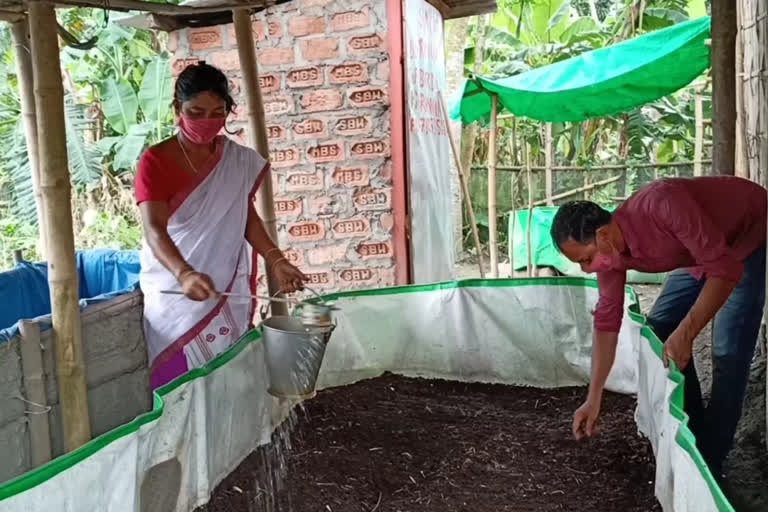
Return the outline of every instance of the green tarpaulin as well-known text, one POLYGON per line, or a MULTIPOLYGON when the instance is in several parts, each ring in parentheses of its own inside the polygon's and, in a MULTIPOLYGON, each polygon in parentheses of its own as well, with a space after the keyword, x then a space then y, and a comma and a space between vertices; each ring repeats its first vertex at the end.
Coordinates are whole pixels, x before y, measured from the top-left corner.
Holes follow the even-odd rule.
MULTIPOLYGON (((553 267, 565 275, 585 277, 596 277, 593 275, 582 272, 579 265, 572 262, 563 256, 553 245, 550 234, 551 223, 559 207, 538 207, 533 209, 533 222, 531 226, 532 263, 538 267, 553 267)), ((510 212, 508 230, 510 243, 509 247, 509 257, 515 270, 524 270, 527 266, 528 257, 527 240, 528 209, 510 212)), ((666 274, 652 274, 633 271, 627 271, 627 282, 639 284, 661 284, 666 274)))
POLYGON ((491 107, 491 94, 498 95, 500 107, 517 116, 548 122, 576 122, 591 118, 609 116, 636 108, 670 94, 686 86, 710 66, 710 49, 705 43, 710 37, 710 17, 705 17, 666 28, 608 47, 588 52, 572 58, 510 77, 496 80, 479 77, 466 81, 461 99, 453 105, 451 117, 467 123, 489 119, 491 107))

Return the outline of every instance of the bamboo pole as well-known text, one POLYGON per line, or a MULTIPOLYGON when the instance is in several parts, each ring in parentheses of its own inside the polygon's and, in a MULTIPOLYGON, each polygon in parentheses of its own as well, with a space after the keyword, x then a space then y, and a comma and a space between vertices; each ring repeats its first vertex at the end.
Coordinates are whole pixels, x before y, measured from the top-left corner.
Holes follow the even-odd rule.
POLYGON ((743 15, 742 10, 742 2, 738 1, 736 6, 737 26, 737 30, 735 44, 735 80, 736 122, 735 145, 735 155, 734 160, 735 170, 734 175, 749 179, 749 167, 747 163, 747 157, 745 144, 746 134, 744 90, 743 86, 744 82, 743 78, 744 74, 744 34, 741 28, 743 15))
POLYGON ((703 136, 703 99, 701 94, 695 94, 695 136, 694 159, 694 176, 701 176, 702 174, 703 136))
POLYGON ((52 321, 56 352, 56 366, 64 434, 64 449, 69 452, 89 441, 91 437, 78 299, 78 278, 76 269, 71 204, 71 184, 69 179, 62 84, 55 10, 51 3, 32 0, 29 4, 29 25, 32 43, 32 57, 39 149, 43 216, 47 227, 49 258, 48 271, 52 308, 52 321))
MULTIPOLYGON (((614 170, 622 170, 630 168, 634 169, 659 167, 660 168, 674 168, 690 166, 694 164, 694 161, 684 161, 682 162, 666 162, 652 163, 634 164, 630 165, 626 164, 613 164, 585 167, 587 166, 552 166, 553 171, 579 171, 584 172, 614 170)), ((496 166, 497 172, 514 172, 527 171, 527 167, 523 166, 496 166)), ((545 166, 530 166, 531 172, 539 172, 545 170, 545 166)), ((487 166, 473 166, 473 170, 480 170, 488 168, 487 166)), ((712 160, 702 159, 701 164, 711 164, 712 160)))
POLYGON ((553 206, 554 204, 552 199, 553 189, 553 172, 552 168, 553 162, 552 131, 552 123, 545 123, 545 194, 547 206, 553 206))
POLYGON ((525 165, 527 169, 526 176, 527 174, 528 202, 528 212, 526 232, 527 244, 527 269, 528 277, 534 276, 532 250, 532 243, 533 203, 533 184, 532 173, 530 170, 530 146, 527 142, 524 147, 525 152, 524 157, 525 165))
POLYGON ((490 123, 488 142, 488 215, 489 237, 490 265, 490 273, 493 278, 498 278, 498 241, 496 211, 497 204, 496 176, 497 142, 496 143, 497 127, 498 101, 497 95, 492 95, 492 99, 490 123))
MULTIPOLYGON (((515 277, 514 238, 516 219, 516 196, 518 175, 514 174, 510 177, 511 207, 511 226, 509 230, 508 242, 510 265, 510 277, 515 277)), ((513 136, 510 143, 513 164, 516 160, 516 119, 513 119, 513 136)))
POLYGON ((19 324, 21 336, 21 357, 23 376, 23 383, 27 400, 42 408, 40 411, 29 411, 28 416, 32 468, 36 468, 50 461, 52 456, 49 417, 47 413, 47 398, 45 386, 40 334, 40 324, 31 321, 23 320, 19 324))
MULTIPOLYGON (((232 12, 242 74, 242 81, 243 91, 246 98, 249 126, 248 135, 249 145, 266 158, 269 154, 269 150, 262 96, 258 81, 258 71, 254 41, 252 33, 251 18, 248 9, 237 9, 232 12)), ((272 179, 268 176, 261 184, 257 193, 257 209, 269 237, 276 243, 278 239, 274 206, 272 179)), ((276 295, 280 290, 280 286, 271 268, 267 267, 267 283, 270 296, 276 295)), ((272 315, 288 315, 286 304, 277 302, 271 304, 272 315)))
MULTIPOLYGON (((459 148, 451 131, 447 130, 452 152, 458 172, 463 195, 471 227, 474 242, 478 258, 478 265, 481 278, 485 278, 485 273, 483 268, 482 253, 476 219, 466 175, 461 162, 461 157, 459 148)), ((443 119, 447 128, 449 125, 449 118, 444 98, 441 93, 440 100, 443 119)))
MULTIPOLYGON (((591 183, 587 185, 570 190, 556 195, 551 198, 554 200, 558 200, 592 190, 598 187, 619 181, 623 176, 614 176, 606 179, 591 183)), ((533 206, 542 206, 546 204, 546 200, 533 201, 533 206)))
POLYGON ((737 28, 736 1, 714 1, 711 7, 711 35, 712 41, 711 56, 712 96, 712 154, 713 164, 710 174, 733 175, 735 168, 736 97, 735 93, 736 71, 735 61, 736 36, 737 28))
POLYGON ((20 21, 13 23, 12 28, 15 50, 19 92, 21 103, 21 112, 27 146, 27 150, 39 229, 39 251, 44 261, 47 257, 46 242, 46 225, 42 210, 42 194, 40 188, 39 154, 35 107, 34 88, 31 55, 31 46, 29 38, 29 24, 25 16, 20 21))

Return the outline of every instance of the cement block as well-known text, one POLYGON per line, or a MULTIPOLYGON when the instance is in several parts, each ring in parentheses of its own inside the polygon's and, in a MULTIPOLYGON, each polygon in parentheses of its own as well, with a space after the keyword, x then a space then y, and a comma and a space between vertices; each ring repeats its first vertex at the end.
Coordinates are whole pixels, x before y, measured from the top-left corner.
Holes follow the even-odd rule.
POLYGON ((23 396, 23 387, 19 341, 17 337, 12 340, 4 343, 0 347, 0 426, 6 425, 24 416, 25 404, 16 397, 23 396))
POLYGON ((30 461, 29 438, 27 427, 27 422, 25 417, 21 417, 0 427, 0 461, 0 483, 24 473, 30 469, 30 461))

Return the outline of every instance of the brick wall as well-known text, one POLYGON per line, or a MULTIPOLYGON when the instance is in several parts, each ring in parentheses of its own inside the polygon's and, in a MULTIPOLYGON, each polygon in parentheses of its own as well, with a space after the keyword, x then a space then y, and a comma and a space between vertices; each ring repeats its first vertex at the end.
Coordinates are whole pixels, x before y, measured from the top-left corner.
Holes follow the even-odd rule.
MULTIPOLYGON (((392 165, 390 156, 389 63, 387 48, 386 0, 368 1, 296 0, 255 15, 253 25, 268 131, 280 244, 294 264, 310 275, 314 286, 326 290, 389 286, 395 283, 392 237, 392 165)), ((233 26, 181 30, 171 34, 175 76, 188 64, 201 59, 224 70, 230 78, 238 107, 228 127, 243 129, 239 136, 245 141, 245 101, 241 93, 240 71, 233 26)))

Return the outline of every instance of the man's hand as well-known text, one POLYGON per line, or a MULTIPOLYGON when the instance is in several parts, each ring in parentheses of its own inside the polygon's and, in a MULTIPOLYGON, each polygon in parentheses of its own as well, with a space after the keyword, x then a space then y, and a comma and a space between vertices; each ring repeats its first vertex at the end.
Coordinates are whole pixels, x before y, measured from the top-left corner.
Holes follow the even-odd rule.
POLYGON ((600 413, 600 401, 591 400, 587 399, 574 413, 573 427, 573 434, 576 440, 581 440, 592 436, 598 433, 597 421, 600 413))
POLYGON ((682 323, 669 337, 663 345, 663 355, 665 368, 669 366, 669 361, 673 360, 677 366, 682 371, 687 367, 691 360, 692 354, 693 339, 687 334, 685 326, 682 323))

